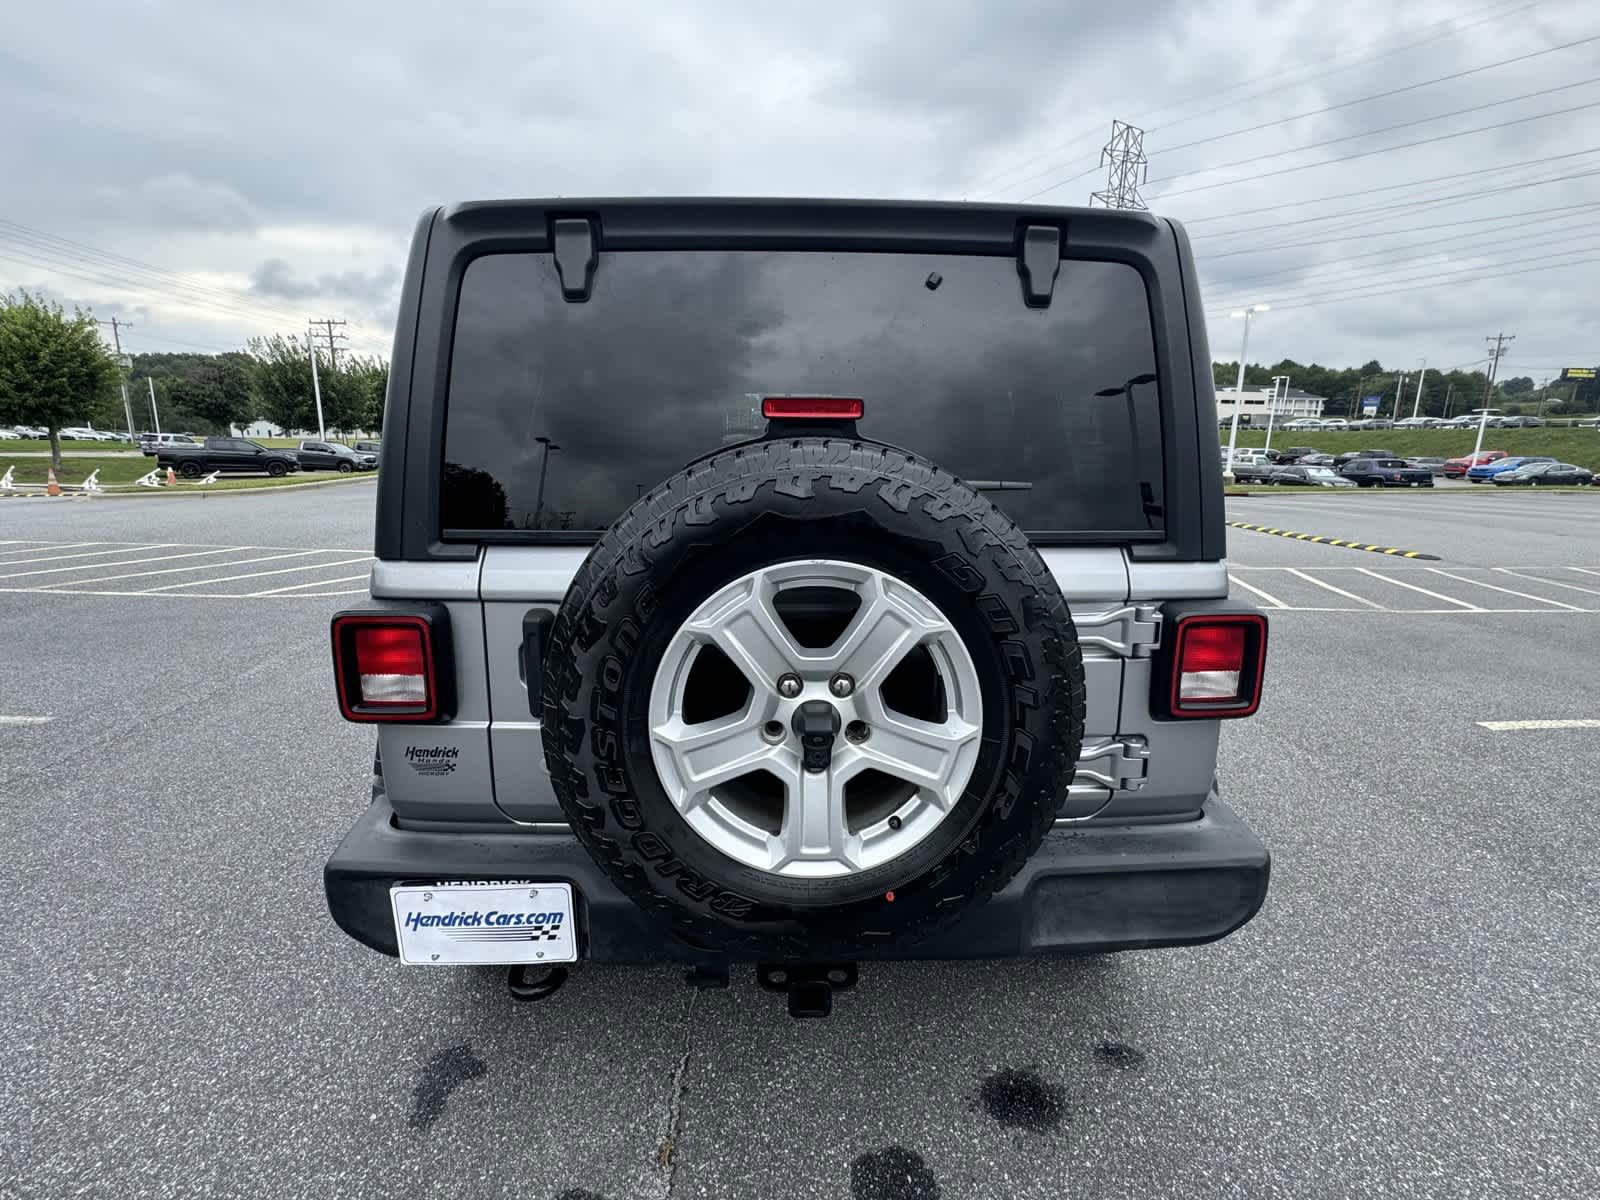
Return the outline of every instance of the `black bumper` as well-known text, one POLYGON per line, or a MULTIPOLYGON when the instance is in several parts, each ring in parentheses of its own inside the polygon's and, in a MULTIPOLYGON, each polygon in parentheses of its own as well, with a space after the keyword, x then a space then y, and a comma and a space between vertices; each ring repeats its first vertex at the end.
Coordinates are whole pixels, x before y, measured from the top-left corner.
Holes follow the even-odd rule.
MULTIPOLYGON (((1199 819, 1176 823, 1054 829, 1022 870, 1003 890, 938 936, 877 958, 957 959, 1079 953, 1198 944, 1221 938, 1251 920, 1265 899, 1270 870, 1268 851, 1237 815, 1213 797, 1199 819)), ((483 879, 527 879, 570 882, 579 898, 580 953, 589 961, 623 963, 704 962, 708 954, 681 942, 617 890, 572 834, 415 831, 396 827, 391 807, 380 796, 341 842, 325 869, 325 887, 332 918, 353 938, 390 956, 398 953, 388 891, 393 883, 483 879)))

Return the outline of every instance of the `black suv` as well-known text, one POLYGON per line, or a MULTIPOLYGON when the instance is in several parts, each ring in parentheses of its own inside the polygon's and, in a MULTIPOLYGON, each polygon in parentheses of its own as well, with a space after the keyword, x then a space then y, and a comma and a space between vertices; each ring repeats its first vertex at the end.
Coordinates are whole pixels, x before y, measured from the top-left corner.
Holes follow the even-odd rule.
POLYGON ((464 204, 422 217, 406 273, 387 405, 371 601, 333 618, 333 665, 341 712, 378 728, 374 797, 325 868, 331 914, 352 937, 410 964, 507 964, 515 996, 547 996, 574 962, 684 962, 700 982, 725 980, 731 962, 751 962, 796 1015, 823 1015, 863 960, 1071 953, 1210 942, 1250 920, 1268 888, 1268 853, 1216 790, 1218 724, 1256 711, 1266 650, 1266 619, 1229 588, 1220 468, 1200 447, 1216 421, 1211 360, 1187 237, 1177 223, 1130 211, 848 202, 550 200, 464 204))
POLYGON ((1339 469, 1339 474, 1363 487, 1434 487, 1433 474, 1430 468, 1414 466, 1399 458, 1358 458, 1348 462, 1339 469))

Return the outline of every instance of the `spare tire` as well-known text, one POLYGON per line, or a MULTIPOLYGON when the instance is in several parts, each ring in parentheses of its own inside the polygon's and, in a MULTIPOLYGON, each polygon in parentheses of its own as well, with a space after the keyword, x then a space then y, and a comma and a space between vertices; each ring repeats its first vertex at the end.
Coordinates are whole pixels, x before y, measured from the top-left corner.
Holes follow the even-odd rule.
POLYGON ((945 925, 1004 885, 1038 846, 1065 795, 1080 751, 1085 693, 1080 650, 1068 608, 1045 564, 1022 532, 982 495, 948 473, 904 451, 853 439, 792 438, 741 445, 702 459, 637 501, 598 541, 573 581, 550 632, 542 705, 544 750, 555 793, 588 851, 628 896, 694 946, 755 958, 833 959, 906 945, 945 925))

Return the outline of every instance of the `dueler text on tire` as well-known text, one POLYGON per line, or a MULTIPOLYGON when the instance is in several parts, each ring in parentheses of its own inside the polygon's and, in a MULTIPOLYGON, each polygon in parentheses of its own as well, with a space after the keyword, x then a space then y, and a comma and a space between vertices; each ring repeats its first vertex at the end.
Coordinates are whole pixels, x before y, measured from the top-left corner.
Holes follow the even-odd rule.
POLYGON ((1082 735, 1085 675, 1069 610, 1045 564, 1023 534, 983 496, 943 470, 902 451, 856 440, 790 437, 730 448, 698 462, 643 497, 602 536, 571 585, 551 632, 542 702, 545 755, 557 796, 586 847, 623 890, 693 944, 755 958, 842 958, 913 942, 990 897, 1041 843, 1074 772, 1082 735))

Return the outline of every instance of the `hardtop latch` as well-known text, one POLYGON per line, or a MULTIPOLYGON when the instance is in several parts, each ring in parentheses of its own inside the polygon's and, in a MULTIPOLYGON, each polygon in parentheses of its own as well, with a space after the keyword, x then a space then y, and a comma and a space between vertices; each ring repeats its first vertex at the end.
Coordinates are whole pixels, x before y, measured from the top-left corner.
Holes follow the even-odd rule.
POLYGON ((559 218, 551 222, 552 253, 560 282, 563 298, 570 303, 582 303, 589 298, 598 261, 598 237, 593 222, 586 218, 559 218))
POLYGON ((1050 305, 1054 285, 1060 266, 1061 232, 1059 228, 1047 226, 1028 226, 1023 230, 1018 259, 1018 272, 1022 281, 1025 304, 1032 308, 1044 308, 1050 305))

